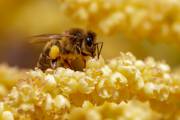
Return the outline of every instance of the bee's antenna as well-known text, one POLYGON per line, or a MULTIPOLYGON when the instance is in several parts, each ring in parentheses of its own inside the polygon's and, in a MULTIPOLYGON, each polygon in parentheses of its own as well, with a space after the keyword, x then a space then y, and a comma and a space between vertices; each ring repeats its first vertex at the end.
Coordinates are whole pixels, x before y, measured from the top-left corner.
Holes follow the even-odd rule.
POLYGON ((98 42, 99 43, 96 43, 97 48, 98 60, 100 55, 100 54, 102 50, 103 44, 103 42, 98 42), (100 49, 99 46, 98 45, 100 45, 100 49))

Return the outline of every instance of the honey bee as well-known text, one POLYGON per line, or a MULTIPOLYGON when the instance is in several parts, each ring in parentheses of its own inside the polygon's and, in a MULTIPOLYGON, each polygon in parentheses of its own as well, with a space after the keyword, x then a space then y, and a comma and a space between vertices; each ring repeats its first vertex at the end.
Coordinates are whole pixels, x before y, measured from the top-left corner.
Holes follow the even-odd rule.
POLYGON ((61 34, 45 34, 33 36, 31 37, 32 42, 47 42, 43 49, 42 53, 40 55, 37 65, 38 68, 44 71, 49 68, 56 69, 54 68, 61 67, 68 68, 72 69, 76 71, 81 71, 85 68, 86 64, 86 61, 88 56, 93 57, 97 56, 98 59, 99 57, 103 46, 103 42, 96 42, 96 35, 94 32, 90 31, 86 31, 82 29, 78 28, 73 28, 61 34))

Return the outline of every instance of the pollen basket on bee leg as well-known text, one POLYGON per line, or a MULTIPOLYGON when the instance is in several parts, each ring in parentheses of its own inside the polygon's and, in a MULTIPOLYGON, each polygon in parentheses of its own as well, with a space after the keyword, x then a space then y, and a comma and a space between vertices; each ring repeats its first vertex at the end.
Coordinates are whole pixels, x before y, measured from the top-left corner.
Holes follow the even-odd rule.
POLYGON ((58 46, 57 45, 53 45, 50 49, 49 53, 49 57, 52 59, 56 59, 59 55, 60 51, 58 46))

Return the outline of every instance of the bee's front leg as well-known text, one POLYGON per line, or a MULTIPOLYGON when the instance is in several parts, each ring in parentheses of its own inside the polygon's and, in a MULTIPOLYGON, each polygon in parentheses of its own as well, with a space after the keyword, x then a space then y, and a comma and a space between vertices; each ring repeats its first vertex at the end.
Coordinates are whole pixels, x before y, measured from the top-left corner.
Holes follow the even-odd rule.
POLYGON ((81 48, 79 46, 75 45, 74 45, 72 49, 73 53, 77 55, 78 54, 79 55, 80 54, 81 56, 81 48))

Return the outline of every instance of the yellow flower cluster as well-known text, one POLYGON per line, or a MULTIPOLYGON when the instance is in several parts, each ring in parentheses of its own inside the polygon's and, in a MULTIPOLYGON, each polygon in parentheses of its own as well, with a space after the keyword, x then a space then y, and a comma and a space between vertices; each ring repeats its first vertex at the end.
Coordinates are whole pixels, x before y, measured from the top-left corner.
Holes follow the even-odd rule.
POLYGON ((19 81, 12 89, 10 93, 6 96, 3 99, 0 103, 0 117, 4 120, 11 120, 15 119, 22 120, 30 120, 41 119, 45 120, 68 119, 85 119, 89 120, 93 118, 94 120, 113 119, 117 119, 121 120, 130 119, 134 120, 140 117, 145 120, 158 119, 180 119, 180 113, 179 99, 180 93, 180 76, 173 74, 169 66, 162 62, 157 62, 152 58, 148 58, 144 61, 138 60, 130 53, 120 53, 122 54, 118 57, 106 62, 102 57, 98 60, 94 58, 87 61, 87 65, 83 72, 75 71, 70 69, 60 68, 53 70, 49 69, 45 73, 38 69, 29 71, 24 79, 19 81))
POLYGON ((161 117, 161 115, 151 110, 150 107, 148 103, 142 103, 138 101, 134 101, 134 100, 128 103, 124 103, 122 102, 121 104, 111 103, 107 103, 107 102, 100 106, 95 106, 89 102, 87 101, 84 102, 82 106, 83 107, 79 107, 73 108, 71 112, 68 117, 69 117, 70 120, 103 120, 107 119, 116 120, 153 120, 159 120, 161 117))
POLYGON ((9 67, 9 66, 5 64, 1 64, 0 67, 0 98, 4 97, 12 88, 17 82, 21 77, 22 79, 23 74, 24 75, 23 71, 19 71, 18 69, 14 67, 15 68, 9 67))
POLYGON ((131 39, 135 39, 137 40, 141 39, 160 40, 175 40, 180 41, 180 17, 179 19, 180 11, 180 1, 178 0, 121 0, 58 0, 60 5, 61 11, 63 11, 67 17, 72 19, 76 23, 81 26, 89 28, 100 31, 102 33, 109 34, 117 34, 121 33, 125 36, 131 39))

